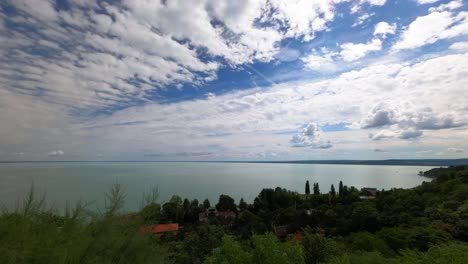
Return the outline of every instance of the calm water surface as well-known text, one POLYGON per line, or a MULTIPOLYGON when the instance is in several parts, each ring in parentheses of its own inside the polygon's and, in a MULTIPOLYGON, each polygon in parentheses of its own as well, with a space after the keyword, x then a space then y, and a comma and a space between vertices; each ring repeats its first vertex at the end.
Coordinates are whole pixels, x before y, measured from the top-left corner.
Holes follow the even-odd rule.
POLYGON ((5 206, 10 209, 23 199, 33 183, 37 192, 45 195, 48 205, 59 209, 64 208, 67 203, 73 204, 80 200, 91 202, 101 208, 105 193, 116 182, 120 183, 124 188, 127 194, 126 205, 127 209, 138 209, 141 203, 143 193, 147 193, 155 186, 159 187, 160 201, 168 200, 172 194, 177 194, 183 197, 203 199, 209 198, 212 204, 216 202, 219 194, 229 194, 238 201, 241 197, 250 202, 255 198, 262 188, 278 186, 303 193, 305 181, 318 182, 322 192, 328 192, 332 183, 337 189, 340 179, 346 185, 360 187, 376 187, 380 189, 388 189, 396 187, 407 188, 414 187, 430 179, 416 175, 420 172, 433 168, 422 166, 386 166, 340 165, 290 164, 228 163, 163 162, 120 162, 92 163, 85 163, 10 163, 0 164, 0 205, 5 206))

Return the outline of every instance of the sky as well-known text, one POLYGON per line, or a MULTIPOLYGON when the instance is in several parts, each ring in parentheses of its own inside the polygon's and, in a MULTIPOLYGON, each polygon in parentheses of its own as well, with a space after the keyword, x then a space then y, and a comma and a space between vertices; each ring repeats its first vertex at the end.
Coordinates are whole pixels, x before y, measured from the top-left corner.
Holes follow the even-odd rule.
POLYGON ((6 0, 0 2, 0 161, 154 160, 163 161, 347 159, 438 158, 465 158, 468 151, 468 7, 466 0, 312 0, 308 1, 248 0, 231 1, 227 0, 131 0, 109 1, 75 0, 6 0))

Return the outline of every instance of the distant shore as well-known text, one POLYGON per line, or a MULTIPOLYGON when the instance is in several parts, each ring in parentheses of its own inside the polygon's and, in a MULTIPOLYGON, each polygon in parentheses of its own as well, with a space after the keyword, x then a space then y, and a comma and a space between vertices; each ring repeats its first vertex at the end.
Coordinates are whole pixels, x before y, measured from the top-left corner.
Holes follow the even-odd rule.
POLYGON ((88 162, 92 163, 97 162, 190 162, 213 163, 257 163, 290 164, 318 164, 341 165, 384 165, 407 166, 449 166, 468 165, 468 157, 463 159, 398 159, 376 160, 302 160, 268 161, 244 161, 236 160, 214 161, 203 161, 197 160, 191 161, 187 160, 183 161, 166 160, 168 161, 148 160, 114 160, 116 161, 109 160, 105 161, 101 160, 95 161, 0 161, 0 163, 73 163, 88 162))

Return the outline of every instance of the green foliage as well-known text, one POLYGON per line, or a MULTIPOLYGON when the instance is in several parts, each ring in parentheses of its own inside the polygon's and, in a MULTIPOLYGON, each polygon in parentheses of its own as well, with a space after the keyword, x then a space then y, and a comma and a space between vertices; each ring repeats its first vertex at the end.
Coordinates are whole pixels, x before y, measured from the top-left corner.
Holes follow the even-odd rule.
POLYGON ((358 202, 353 204, 353 208, 351 216, 353 230, 366 230, 373 231, 377 230, 378 226, 379 226, 379 222, 378 218, 379 214, 376 208, 375 203, 368 201, 364 201, 362 202, 358 202))
MULTIPOLYGON (((201 206, 196 199, 191 201, 175 195, 164 205, 157 204, 158 194, 157 187, 143 197, 141 210, 136 213, 121 215, 125 197, 123 189, 118 183, 106 193, 103 213, 96 213, 89 210, 87 205, 79 203, 74 209, 67 208, 63 214, 46 208, 43 197, 36 197, 33 187, 21 206, 14 212, 5 211, 0 216, 0 263, 204 263, 397 263, 465 263, 468 258, 468 234, 468 167, 453 167, 434 170, 434 180, 411 189, 395 189, 384 191, 374 200, 360 200, 358 189, 339 184, 338 198, 332 184, 329 194, 320 194, 318 184, 314 184, 314 195, 308 197, 282 188, 263 189, 256 198, 253 205, 248 205, 242 198, 239 204, 241 211, 235 219, 210 218, 207 222, 198 222, 199 213, 211 205, 206 199, 201 206), (166 222, 177 222, 183 227, 176 233, 158 235, 141 233, 141 226, 166 222), (270 232, 280 224, 290 234, 297 232, 301 233, 299 242, 291 241, 291 235, 281 241, 270 232)), ((234 200, 226 195, 221 195, 216 207, 220 210, 236 210, 234 200)))
POLYGON ((33 188, 22 209, 17 212, 5 212, 0 217, 0 263, 149 263, 167 263, 167 255, 165 247, 159 244, 152 236, 138 232, 142 224, 140 220, 116 215, 123 204, 123 193, 120 187, 116 184, 106 196, 106 209, 103 215, 87 214, 87 210, 82 204, 78 204, 73 210, 68 210, 64 216, 58 216, 40 206, 41 202, 35 199, 33 188))
POLYGON ((336 192, 335 188, 333 184, 331 184, 330 195, 334 198, 336 196, 336 192))
POLYGON ((359 264, 363 263, 402 264, 439 264, 443 263, 458 264, 464 264, 468 258, 468 244, 451 243, 451 244, 438 245, 432 247, 426 252, 406 250, 402 252, 402 256, 393 258, 386 258, 378 252, 363 252, 349 253, 336 258, 328 263, 333 264, 359 264))
POLYGON ((242 197, 239 203, 239 208, 242 210, 246 210, 248 208, 248 204, 245 202, 243 198, 242 197))
POLYGON ((304 263, 303 253, 302 248, 299 244, 292 242, 285 242, 283 243, 278 240, 276 236, 271 233, 268 233, 264 235, 255 235, 253 238, 254 249, 252 255, 253 263, 258 263, 273 264, 304 263))
POLYGON ((252 263, 252 257, 250 253, 242 249, 241 244, 237 241, 231 236, 226 235, 223 239, 222 245, 219 247, 213 250, 212 254, 205 260, 204 264, 232 264, 243 263, 247 264, 252 263))
POLYGON ((231 211, 235 212, 236 210, 236 206, 233 198, 227 195, 225 195, 221 194, 218 202, 216 205, 217 210, 222 211, 231 211))
POLYGON ((307 179, 305 186, 305 193, 306 195, 310 195, 310 187, 309 182, 307 179))
POLYGON ((322 234, 314 232, 310 227, 303 230, 302 244, 303 246, 305 261, 308 264, 312 264, 324 262, 329 260, 341 254, 344 250, 344 246, 329 238, 327 238, 322 234))
POLYGON ((201 225, 186 227, 189 229, 182 232, 182 239, 174 244, 174 248, 172 248, 173 255, 172 257, 176 263, 202 263, 205 256, 221 245, 224 232, 223 228, 220 226, 203 224, 201 225))
POLYGON ((243 248, 240 243, 235 240, 232 236, 225 236, 221 246, 213 250, 212 254, 205 260, 205 263, 224 263, 228 264, 233 263, 262 264, 297 264, 304 263, 302 248, 299 244, 292 242, 280 242, 275 235, 269 233, 264 235, 255 235, 252 239, 253 248, 243 248))
POLYGON ((318 183, 314 183, 313 188, 313 194, 316 195, 320 195, 320 190, 319 185, 318 183))
POLYGON ((208 199, 205 199, 203 202, 203 208, 206 209, 210 207, 211 207, 210 202, 208 199))

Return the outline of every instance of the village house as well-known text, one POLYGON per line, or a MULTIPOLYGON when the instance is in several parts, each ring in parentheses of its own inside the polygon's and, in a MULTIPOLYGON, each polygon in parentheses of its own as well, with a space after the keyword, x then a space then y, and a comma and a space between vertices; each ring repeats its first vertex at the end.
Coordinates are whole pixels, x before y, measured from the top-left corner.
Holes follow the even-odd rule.
POLYGON ((209 207, 211 208, 207 208, 204 212, 199 213, 199 221, 204 222, 204 221, 208 221, 209 217, 214 217, 231 218, 235 218, 236 216, 235 212, 229 211, 219 211, 215 208, 213 207, 209 207))
POLYGON ((366 187, 361 189, 360 199, 366 200, 375 199, 377 196, 379 192, 377 189, 378 188, 372 188, 366 187))

